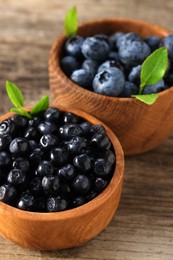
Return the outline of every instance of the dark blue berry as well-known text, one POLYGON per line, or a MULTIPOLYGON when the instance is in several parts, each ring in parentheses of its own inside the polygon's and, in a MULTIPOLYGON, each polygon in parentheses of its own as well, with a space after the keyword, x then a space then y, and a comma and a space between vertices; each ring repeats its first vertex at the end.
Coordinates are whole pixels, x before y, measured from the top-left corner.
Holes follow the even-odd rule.
POLYGON ((42 149, 38 147, 39 148, 37 148, 30 154, 29 158, 31 165, 32 166, 36 166, 41 162, 43 157, 43 153, 42 149))
POLYGON ((166 47, 168 51, 168 55, 170 59, 170 60, 173 64, 173 34, 171 34, 167 36, 161 40, 160 46, 166 47))
POLYGON ((83 171, 87 171, 91 169, 92 163, 91 158, 86 154, 79 154, 81 155, 76 155, 78 156, 74 157, 73 162, 74 166, 79 170, 83 171))
POLYGON ((100 65, 98 69, 98 73, 99 73, 105 70, 106 69, 113 68, 117 68, 121 70, 123 73, 123 68, 121 64, 118 62, 114 60, 110 60, 106 61, 100 65))
POLYGON ((82 52, 85 57, 85 58, 95 60, 101 61, 99 60, 105 60, 108 56, 110 48, 109 44, 104 40, 102 39, 98 39, 98 37, 89 37, 85 39, 82 45, 82 52))
POLYGON ((94 190, 92 190, 87 194, 85 196, 86 200, 89 201, 93 199, 97 196, 98 196, 98 192, 94 190))
POLYGON ((25 138, 30 139, 36 139, 38 136, 38 132, 37 131, 34 127, 30 127, 26 129, 24 135, 25 138))
POLYGON ((99 148, 97 149, 101 149, 105 150, 104 149, 108 150, 110 148, 111 144, 108 137, 104 134, 103 134, 98 133, 94 134, 90 141, 93 146, 99 148))
POLYGON ((160 43, 161 39, 160 37, 153 35, 146 37, 144 40, 148 45, 150 47, 151 51, 153 51, 159 48, 160 43))
POLYGON ((117 42, 120 37, 124 35, 124 33, 122 32, 116 32, 110 36, 109 39, 109 40, 111 47, 112 50, 116 50, 117 48, 117 42))
POLYGON ((79 119, 78 116, 77 116, 72 113, 68 112, 64 112, 63 121, 65 123, 78 123, 79 119))
POLYGON ((128 80, 138 86, 140 85, 140 77, 141 69, 141 65, 140 65, 133 67, 130 72, 128 76, 128 80))
POLYGON ((21 128, 22 127, 26 127, 28 123, 28 119, 26 117, 16 114, 11 118, 12 122, 13 120, 17 126, 21 128))
POLYGON ((88 136, 90 133, 91 125, 92 127, 91 123, 87 122, 84 122, 80 124, 81 129, 82 128, 84 136, 88 136))
POLYGON ((54 168, 53 164, 51 162, 47 161, 43 160, 45 161, 42 161, 40 162, 36 171, 36 175, 39 177, 44 177, 46 175, 51 175, 53 174, 55 169, 54 168))
POLYGON ((18 137, 14 139, 13 139, 11 143, 10 144, 9 149, 12 154, 24 155, 25 154, 29 152, 30 148, 29 142, 26 138, 18 137))
POLYGON ((98 160, 97 158, 94 164, 94 173, 99 176, 103 177, 107 177, 111 171, 111 164, 106 160, 102 158, 99 158, 98 160))
POLYGON ((29 166, 29 161, 26 159, 21 157, 17 157, 13 162, 12 166, 14 166, 12 167, 20 170, 23 172, 27 172, 29 168, 30 164, 29 166))
POLYGON ((52 197, 48 198, 47 203, 47 211, 50 212, 56 212, 66 210, 68 206, 67 200, 64 198, 59 196, 57 197, 52 197))
POLYGON ((86 59, 82 64, 82 67, 81 68, 88 72, 91 76, 92 74, 92 78, 94 77, 97 72, 97 70, 100 64, 100 62, 93 60, 86 59))
POLYGON ((46 192, 44 193, 51 195, 52 193, 52 195, 56 193, 59 189, 60 188, 60 184, 59 177, 55 175, 51 175, 47 176, 44 176, 42 180, 42 184, 43 190, 46 192))
POLYGON ((11 158, 9 154, 10 153, 4 152, 6 151, 1 151, 0 154, 0 168, 2 166, 6 166, 10 164, 11 160, 11 158))
POLYGON ((97 133, 104 134, 106 134, 106 130, 105 130, 104 126, 103 126, 99 124, 94 124, 96 125, 92 125, 90 129, 90 134, 93 135, 97 133))
POLYGON ((40 144, 42 148, 47 149, 51 149, 59 143, 59 140, 57 136, 50 134, 46 134, 48 135, 43 135, 40 140, 40 144))
POLYGON ((24 184, 26 180, 26 176, 25 172, 24 172, 19 169, 14 169, 10 171, 8 175, 7 179, 9 183, 15 185, 19 185, 24 184))
POLYGON ((38 130, 42 135, 51 134, 56 134, 58 131, 58 129, 55 124, 48 121, 45 121, 43 122, 38 125, 38 130))
POLYGON ((130 96, 138 94, 139 90, 139 86, 138 88, 134 83, 127 81, 126 82, 122 91, 120 95, 122 97, 132 97, 130 96))
POLYGON ((77 175, 72 182, 72 187, 75 193, 76 192, 78 194, 84 194, 88 193, 91 187, 91 182, 89 178, 87 176, 83 175, 77 175))
POLYGON ((111 151, 113 150, 106 150, 108 151, 104 151, 100 153, 100 156, 104 157, 107 161, 108 159, 108 161, 112 166, 115 162, 115 154, 111 151))
POLYGON ((16 131, 16 124, 13 120, 7 119, 9 120, 4 120, 4 121, 0 123, 0 135, 3 135, 8 134, 13 135, 16 131))
POLYGON ((80 63, 75 57, 71 56, 66 56, 62 58, 61 61, 61 67, 65 74, 69 77, 70 77, 70 76, 73 72, 74 71, 79 69, 80 67, 80 63))
POLYGON ((119 49, 122 45, 126 45, 127 43, 127 41, 135 42, 137 41, 142 42, 142 40, 141 36, 135 33, 131 32, 124 34, 122 34, 117 40, 116 45, 119 49))
POLYGON ((128 40, 127 39, 126 44, 123 44, 120 46, 118 54, 119 54, 120 60, 123 64, 130 66, 135 66, 140 64, 150 55, 151 51, 149 47, 145 42, 141 41, 134 41, 128 40))
POLYGON ((80 197, 76 197, 72 202, 72 207, 75 208, 83 205, 87 202, 85 198, 81 196, 80 197))
POLYGON ((6 134, 4 135, 0 135, 0 150, 7 150, 9 147, 10 142, 11 144, 12 138, 10 134, 6 134))
POLYGON ((31 139, 30 141, 29 139, 30 150, 33 151, 38 147, 38 145, 36 141, 31 139))
POLYGON ((40 177, 36 177, 32 179, 31 179, 30 183, 29 187, 30 185, 30 190, 35 194, 39 194, 43 192, 42 185, 42 179, 38 178, 40 177))
POLYGON ((16 188, 15 190, 14 186, 7 184, 3 184, 5 185, 0 186, 0 201, 7 203, 11 202, 13 200, 17 193, 16 188))
POLYGON ((45 111, 44 116, 45 120, 48 121, 56 123, 58 123, 58 122, 60 118, 61 113, 59 109, 54 107, 51 107, 49 108, 45 111))
POLYGON ((61 165, 67 163, 69 158, 69 152, 63 147, 58 147, 53 149, 52 149, 50 153, 50 158, 52 162, 56 165, 61 165))
POLYGON ((100 177, 98 177, 95 179, 94 186, 94 187, 96 190, 97 191, 100 193, 101 192, 105 189, 108 183, 106 180, 100 177))
POLYGON ((35 198, 35 204, 34 211, 37 212, 46 212, 46 199, 43 197, 39 197, 35 198))
POLYGON ((143 90, 143 94, 147 94, 156 93, 160 92, 166 89, 166 87, 163 79, 161 80, 155 84, 151 85, 145 86, 143 90))
POLYGON ((89 74, 91 73, 83 69, 79 69, 77 70, 76 70, 72 73, 70 79, 71 77, 71 80, 80 86, 86 88, 90 88, 92 86, 92 82, 93 78, 92 74, 89 74))
POLYGON ((58 176, 63 179, 68 181, 72 180, 75 176, 76 174, 74 166, 70 164, 68 164, 64 166, 58 170, 58 176))
POLYGON ((78 124, 72 123, 68 123, 70 124, 65 124, 64 126, 60 127, 59 132, 62 137, 63 138, 67 140, 71 139, 72 138, 77 136, 81 136, 83 133, 82 129, 78 124))
POLYGON ((77 36, 72 37, 67 40, 65 44, 65 50, 68 56, 69 55, 74 56, 74 57, 79 58, 82 56, 81 47, 83 43, 84 40, 82 36, 77 35, 77 36))
POLYGON ((78 154, 82 152, 84 152, 87 147, 87 143, 85 139, 82 137, 74 137, 68 141, 67 145, 67 149, 71 155, 72 153, 73 155, 78 154))
POLYGON ((60 194, 63 194, 61 195, 68 197, 66 196, 71 196, 71 189, 69 185, 67 184, 61 184, 60 187, 60 194))
POLYGON ((35 117, 31 117, 33 118, 28 121, 28 125, 31 127, 33 127, 37 128, 38 126, 41 122, 41 118, 38 116, 33 116, 35 117))
POLYGON ((17 206, 19 209, 23 210, 32 211, 34 207, 35 203, 35 201, 34 197, 31 193, 27 192, 23 192, 25 193, 22 193, 18 201, 17 206))
POLYGON ((93 81, 93 88, 95 92, 106 95, 111 96, 117 96, 121 93, 123 88, 125 84, 125 79, 124 75, 120 69, 116 68, 107 68, 109 69, 102 70, 100 73, 96 74, 96 75, 93 81))

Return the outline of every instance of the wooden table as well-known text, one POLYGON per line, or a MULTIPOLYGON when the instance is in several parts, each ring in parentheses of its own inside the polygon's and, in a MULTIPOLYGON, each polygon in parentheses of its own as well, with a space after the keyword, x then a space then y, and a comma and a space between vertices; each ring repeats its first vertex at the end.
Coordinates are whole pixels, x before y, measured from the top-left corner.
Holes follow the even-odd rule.
MULTIPOLYGON (((51 252, 37 252, 21 248, 1 238, 0 239, 0 260, 13 260, 66 259, 85 260, 89 259, 96 260, 102 259, 115 260, 173 260, 173 135, 165 143, 155 150, 144 155, 128 157, 126 161, 125 175, 123 192, 119 208, 111 223, 104 232, 94 239, 81 247, 67 250, 51 252)), ((44 0, 27 0, 23 1, 7 0, 0 0, 0 102, 0 113, 7 111, 10 106, 4 88, 5 80, 9 80, 14 82, 20 86, 25 95, 27 105, 32 104, 41 97, 49 93, 47 63, 50 48, 51 44, 56 37, 63 29, 63 21, 66 11, 74 4, 78 6, 79 16, 80 21, 100 17, 117 17, 121 16, 146 20, 156 23, 171 29, 173 20, 172 16, 173 10, 173 0, 168 0, 164 1, 160 0, 155 1, 147 0, 139 1, 133 0, 129 1, 125 0, 80 0, 70 1, 52 0, 48 1, 44 0)))

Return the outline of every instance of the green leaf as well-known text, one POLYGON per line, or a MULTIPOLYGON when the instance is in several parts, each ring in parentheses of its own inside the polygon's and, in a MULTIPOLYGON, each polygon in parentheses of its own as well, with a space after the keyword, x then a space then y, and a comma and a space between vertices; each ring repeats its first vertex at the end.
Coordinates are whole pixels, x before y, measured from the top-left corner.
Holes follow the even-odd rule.
POLYGON ((23 94, 22 93, 18 87, 14 84, 12 82, 6 81, 6 89, 9 99, 10 99, 14 106, 19 108, 23 106, 24 100, 23 94))
POLYGON ((72 37, 76 35, 78 27, 78 20, 77 9, 75 6, 73 7, 67 12, 64 23, 64 32, 67 37, 72 37))
POLYGON ((139 95, 132 95, 132 97, 134 97, 142 102, 143 102, 148 105, 150 105, 154 104, 157 99, 159 98, 159 94, 155 93, 157 94, 153 94, 139 95))
POLYGON ((153 52, 151 55, 146 58, 142 65, 142 67, 140 77, 141 83, 139 93, 140 95, 142 92, 144 87, 148 85, 151 85, 156 83, 162 79, 168 67, 168 52, 166 48, 164 47, 162 47, 153 52))
POLYGON ((31 113, 30 111, 31 115, 37 114, 38 113, 42 111, 45 111, 49 106, 49 98, 50 97, 46 96, 42 98, 34 107, 31 111, 31 113))
POLYGON ((26 117, 30 119, 31 118, 32 118, 30 114, 25 110, 22 108, 12 108, 11 107, 10 112, 14 112, 15 113, 26 117))

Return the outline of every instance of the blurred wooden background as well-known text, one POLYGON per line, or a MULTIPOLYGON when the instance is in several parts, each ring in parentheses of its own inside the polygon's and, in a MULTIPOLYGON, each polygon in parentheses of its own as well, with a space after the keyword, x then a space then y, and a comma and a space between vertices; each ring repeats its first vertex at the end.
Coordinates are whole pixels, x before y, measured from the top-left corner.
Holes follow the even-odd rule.
MULTIPOLYGON (((97 260, 162 260, 173 260, 173 163, 172 159, 173 153, 173 135, 165 143, 155 150, 149 153, 143 155, 126 158, 126 164, 124 186, 121 202, 117 213, 111 223, 104 232, 94 239, 81 247, 67 250, 51 252, 36 252, 21 248, 1 238, 0 239, 0 259, 5 260, 38 260, 42 259, 97 260)), ((173 0, 157 0, 153 1, 149 0, 78 0, 74 1, 66 0, 26 0, 22 1, 12 0, 0 0, 0 114, 8 110, 10 106, 4 89, 5 81, 8 80, 15 82, 21 89, 24 93, 27 105, 32 104, 44 95, 49 94, 47 63, 51 44, 57 36, 63 29, 63 22, 65 14, 70 7, 74 5, 78 6, 79 19, 81 22, 89 19, 103 17, 126 17, 144 20, 159 24, 173 30, 173 0)))

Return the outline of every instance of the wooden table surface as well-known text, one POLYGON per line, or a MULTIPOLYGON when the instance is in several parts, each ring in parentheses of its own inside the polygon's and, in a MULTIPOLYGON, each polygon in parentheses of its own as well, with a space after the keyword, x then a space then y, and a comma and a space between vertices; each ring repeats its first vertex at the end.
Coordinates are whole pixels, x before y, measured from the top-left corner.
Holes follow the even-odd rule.
MULTIPOLYGON (((126 158, 125 176, 122 196, 119 208, 111 223, 101 234, 91 241, 81 247, 66 250, 50 252, 40 252, 24 249, 0 238, 0 260, 29 260, 50 259, 101 260, 105 259, 112 260, 173 260, 173 136, 167 140, 158 148, 153 151, 143 155, 130 157, 126 158)), ((4 86, 7 79, 14 82, 20 86, 25 95, 27 105, 32 104, 41 97, 49 93, 47 63, 50 47, 53 41, 63 28, 63 21, 66 11, 73 5, 78 6, 79 17, 80 21, 86 21, 87 19, 101 17, 129 17, 153 22, 161 25, 173 30, 173 0, 157 0, 153 1, 149 0, 144 0, 140 1, 134 0, 129 1, 125 0, 78 0, 74 1, 64 0, 27 0, 23 1, 11 0, 0 0, 0 113, 7 111, 10 106, 4 90, 4 86)))

